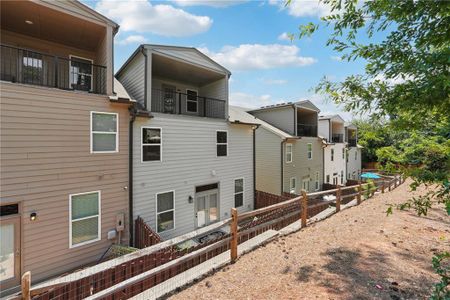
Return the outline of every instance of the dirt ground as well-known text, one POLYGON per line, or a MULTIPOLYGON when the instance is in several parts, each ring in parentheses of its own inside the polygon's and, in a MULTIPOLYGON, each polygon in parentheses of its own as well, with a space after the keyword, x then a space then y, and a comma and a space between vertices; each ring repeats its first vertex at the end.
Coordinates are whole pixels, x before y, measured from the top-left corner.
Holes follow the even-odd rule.
MULTIPOLYGON (((386 217, 387 204, 401 203, 412 195, 406 182, 392 192, 377 195, 358 206, 343 211, 294 234, 279 238, 239 258, 237 262, 196 283, 171 297, 171 299, 427 299, 432 286, 438 279, 431 267, 432 256, 436 252, 450 249, 450 219, 440 207, 433 208, 427 217, 419 217, 413 212, 399 211, 395 210, 393 215, 386 217)), ((414 194, 424 193, 423 188, 414 194)))

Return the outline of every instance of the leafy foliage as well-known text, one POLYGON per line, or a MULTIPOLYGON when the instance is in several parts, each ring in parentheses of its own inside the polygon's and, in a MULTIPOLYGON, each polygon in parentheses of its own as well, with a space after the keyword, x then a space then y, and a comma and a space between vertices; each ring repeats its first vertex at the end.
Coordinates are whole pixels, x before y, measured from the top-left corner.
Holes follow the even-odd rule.
POLYGON ((441 280, 434 285, 433 294, 430 299, 435 300, 450 299, 450 252, 443 252, 443 253, 435 255, 432 260, 432 266, 436 273, 440 276, 441 280))

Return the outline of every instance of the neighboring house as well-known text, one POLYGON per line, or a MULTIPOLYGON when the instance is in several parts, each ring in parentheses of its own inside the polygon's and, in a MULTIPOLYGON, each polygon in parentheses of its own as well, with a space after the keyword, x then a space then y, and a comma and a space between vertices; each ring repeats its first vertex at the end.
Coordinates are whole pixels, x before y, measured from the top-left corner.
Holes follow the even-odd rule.
POLYGON ((333 115, 329 116, 319 116, 319 135, 324 138, 326 145, 324 149, 324 182, 328 184, 339 185, 345 185, 347 177, 346 176, 346 145, 344 142, 344 135, 345 131, 344 124, 344 120, 338 115, 333 115))
POLYGON ((319 109, 306 99, 295 103, 288 103, 265 107, 247 112, 237 107, 230 111, 230 116, 238 120, 257 123, 261 125, 256 131, 256 190, 278 195, 285 193, 299 194, 302 189, 311 192, 322 189, 323 177, 323 142, 317 135, 317 123, 319 109))
POLYGON ((180 235, 229 217, 231 208, 235 207, 240 211, 252 210, 254 206, 253 153, 253 137, 255 125, 234 123, 228 119, 228 85, 230 72, 194 48, 156 45, 143 45, 138 48, 117 73, 116 76, 133 98, 137 100, 141 111, 150 112, 150 116, 144 117, 137 116, 133 126, 133 203, 132 208, 133 218, 142 217, 151 228, 165 239, 180 235))
POLYGON ((357 144, 358 140, 357 127, 353 124, 349 123, 345 123, 345 141, 347 144, 347 153, 346 164, 347 172, 346 170, 347 175, 347 179, 358 180, 361 173, 361 151, 362 147, 357 144))
MULTIPOLYGON (((31 270, 33 283, 43 280, 97 261, 112 243, 118 243, 113 231, 128 226, 128 166, 129 98, 113 93, 114 87, 119 88, 113 81, 113 41, 118 25, 82 4, 74 1, 1 1, 1 60, 0 81, 1 96, 0 197, 1 201, 0 232, 1 245, 0 278, 2 292, 19 284, 21 273, 31 270)), ((128 228, 124 228, 121 242, 128 243, 128 228)))

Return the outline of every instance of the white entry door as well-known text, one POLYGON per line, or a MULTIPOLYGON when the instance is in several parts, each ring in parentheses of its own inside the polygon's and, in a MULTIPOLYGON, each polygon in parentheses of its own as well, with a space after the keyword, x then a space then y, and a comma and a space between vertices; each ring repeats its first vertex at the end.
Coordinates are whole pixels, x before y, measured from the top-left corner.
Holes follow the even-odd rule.
POLYGON ((19 285, 20 281, 20 218, 18 217, 1 219, 0 230, 0 284, 3 290, 19 285))
POLYGON ((218 190, 208 190, 200 193, 196 193, 195 202, 195 213, 196 227, 202 227, 210 224, 215 222, 219 220, 219 211, 218 206, 219 208, 218 190))

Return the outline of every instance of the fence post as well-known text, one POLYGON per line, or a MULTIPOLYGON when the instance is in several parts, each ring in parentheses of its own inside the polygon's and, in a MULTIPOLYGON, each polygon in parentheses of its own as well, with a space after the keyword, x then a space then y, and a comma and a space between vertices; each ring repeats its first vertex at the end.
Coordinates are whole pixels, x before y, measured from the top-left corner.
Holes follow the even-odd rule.
POLYGON ((359 180, 358 183, 358 189, 357 202, 358 206, 361 202, 361 195, 362 191, 361 180, 359 180))
POLYGON ((397 188, 397 182, 398 178, 397 180, 397 175, 394 175, 394 189, 397 188))
POLYGON ((392 180, 389 180, 388 185, 388 190, 390 193, 391 190, 392 180))
POLYGON ((231 209, 231 214, 232 218, 230 227, 231 235, 230 248, 231 262, 234 262, 237 258, 238 237, 238 231, 237 233, 238 225, 238 215, 236 207, 231 209))
POLYGON ((307 226, 308 205, 307 194, 305 190, 302 190, 301 192, 302 196, 301 201, 301 228, 303 228, 307 226))
POLYGON ((385 182, 386 181, 382 180, 381 192, 384 193, 385 191, 385 182))
POLYGON ((31 298, 30 292, 31 278, 31 273, 32 272, 28 271, 24 273, 21 279, 21 289, 22 299, 25 300, 30 300, 31 298))
POLYGON ((339 186, 337 187, 336 198, 336 212, 339 212, 340 211, 341 199, 341 187, 339 186))

